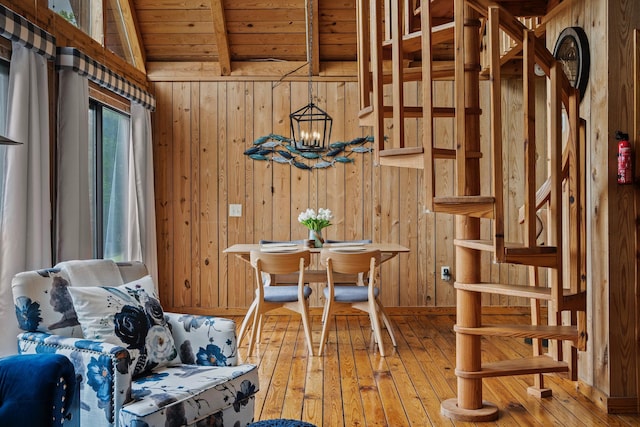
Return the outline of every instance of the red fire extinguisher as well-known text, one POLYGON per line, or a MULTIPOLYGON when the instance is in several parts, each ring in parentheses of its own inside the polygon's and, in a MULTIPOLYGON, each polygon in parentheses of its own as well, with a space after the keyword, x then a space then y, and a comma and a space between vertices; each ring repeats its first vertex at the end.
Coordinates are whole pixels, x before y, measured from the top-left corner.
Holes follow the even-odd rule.
POLYGON ((616 140, 618 141, 617 164, 617 179, 619 184, 633 184, 633 170, 632 149, 629 140, 628 134, 616 130, 616 140))

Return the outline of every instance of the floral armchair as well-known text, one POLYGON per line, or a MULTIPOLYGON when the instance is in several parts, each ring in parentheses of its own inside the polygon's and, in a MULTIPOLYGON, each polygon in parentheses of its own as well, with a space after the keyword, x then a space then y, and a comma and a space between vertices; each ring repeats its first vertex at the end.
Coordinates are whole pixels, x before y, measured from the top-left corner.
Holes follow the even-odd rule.
POLYGON ((11 283, 19 326, 25 331, 18 336, 18 353, 56 353, 65 355, 70 359, 80 380, 80 425, 128 427, 202 425, 244 426, 253 421, 255 393, 258 389, 258 373, 255 365, 238 365, 235 323, 230 319, 163 312, 152 281, 143 263, 111 263, 107 260, 89 260, 64 263, 50 269, 18 273, 11 283))

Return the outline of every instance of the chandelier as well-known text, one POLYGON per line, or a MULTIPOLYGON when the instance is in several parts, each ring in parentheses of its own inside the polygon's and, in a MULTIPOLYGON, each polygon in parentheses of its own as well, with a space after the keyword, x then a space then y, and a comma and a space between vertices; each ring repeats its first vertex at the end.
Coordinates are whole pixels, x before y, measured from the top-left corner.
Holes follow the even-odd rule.
POLYGON ((308 44, 307 48, 308 76, 308 88, 309 104, 301 108, 290 114, 290 123, 292 139, 295 147, 298 151, 313 152, 322 152, 327 151, 331 136, 332 124, 332 118, 323 110, 313 103, 313 83, 312 79, 313 69, 313 35, 314 31, 313 22, 313 0, 309 0, 306 4, 308 21, 307 30, 308 34, 307 38, 308 44))

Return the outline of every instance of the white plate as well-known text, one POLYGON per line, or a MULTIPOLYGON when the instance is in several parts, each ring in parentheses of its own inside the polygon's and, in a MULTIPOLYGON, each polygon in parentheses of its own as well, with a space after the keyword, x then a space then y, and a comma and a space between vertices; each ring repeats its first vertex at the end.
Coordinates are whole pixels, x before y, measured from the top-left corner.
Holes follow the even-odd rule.
POLYGON ((296 251, 298 247, 294 246, 286 246, 270 247, 266 247, 262 246, 260 250, 262 252, 268 252, 272 253, 283 252, 289 252, 296 251))
POLYGON ((332 247, 353 247, 364 246, 364 244, 363 243, 345 242, 337 242, 335 243, 328 243, 327 246, 332 247))
POLYGON ((349 247, 344 247, 330 248, 329 250, 332 252, 358 252, 365 251, 368 249, 363 246, 351 246, 349 247))
POLYGON ((293 247, 297 246, 297 244, 292 242, 276 242, 272 243, 265 243, 260 246, 264 248, 277 247, 293 247))

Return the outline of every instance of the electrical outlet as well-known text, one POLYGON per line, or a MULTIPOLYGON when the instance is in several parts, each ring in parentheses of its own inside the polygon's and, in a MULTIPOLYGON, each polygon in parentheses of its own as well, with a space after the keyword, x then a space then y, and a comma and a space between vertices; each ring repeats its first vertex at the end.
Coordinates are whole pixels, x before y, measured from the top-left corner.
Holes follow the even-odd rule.
POLYGON ((240 204, 229 204, 229 216, 232 217, 241 217, 242 215, 242 205, 240 204))
POLYGON ((446 281, 450 281, 451 279, 451 271, 449 266, 441 266, 441 280, 446 281))

